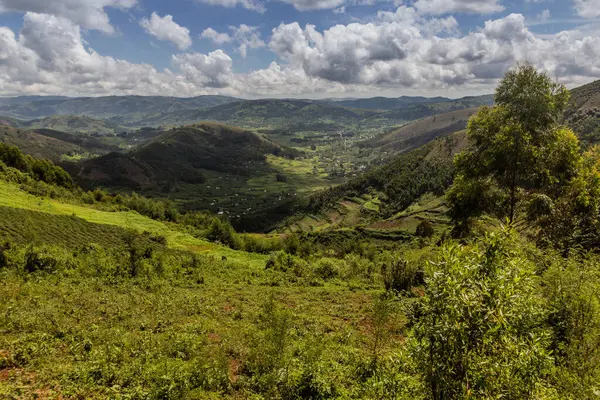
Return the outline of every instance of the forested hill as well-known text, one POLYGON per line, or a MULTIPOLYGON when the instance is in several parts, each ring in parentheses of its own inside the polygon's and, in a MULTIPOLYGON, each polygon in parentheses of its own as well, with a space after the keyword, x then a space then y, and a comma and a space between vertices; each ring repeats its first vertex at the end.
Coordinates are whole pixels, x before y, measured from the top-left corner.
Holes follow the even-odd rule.
POLYGON ((237 175, 247 176, 268 167, 265 162, 265 155, 270 154, 286 157, 292 157, 300 153, 278 145, 251 132, 225 125, 214 123, 202 123, 173 129, 158 136, 147 143, 124 153, 111 153, 104 156, 68 166, 68 168, 80 183, 87 187, 97 186, 118 187, 133 189, 154 189, 169 186, 178 182, 201 183, 205 181, 204 171, 213 171, 237 175))
POLYGON ((236 101, 236 98, 221 96, 201 96, 190 98, 184 98, 153 96, 108 96, 106 97, 92 97, 74 98, 54 97, 10 98, 0 99, 0 115, 23 119, 37 119, 57 115, 84 115, 96 118, 108 118, 116 116, 138 114, 163 113, 176 110, 204 108, 236 101))

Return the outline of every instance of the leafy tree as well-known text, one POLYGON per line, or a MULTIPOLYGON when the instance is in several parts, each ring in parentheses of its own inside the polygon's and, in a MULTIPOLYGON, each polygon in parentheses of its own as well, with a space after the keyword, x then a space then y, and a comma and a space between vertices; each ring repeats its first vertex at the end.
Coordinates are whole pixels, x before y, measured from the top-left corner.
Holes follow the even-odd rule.
POLYGON ((558 196, 554 197, 543 195, 534 196, 529 203, 527 211, 529 219, 535 222, 539 228, 538 237, 542 243, 547 243, 561 250, 566 254, 571 249, 575 247, 582 247, 588 249, 597 249, 600 244, 600 146, 594 146, 584 153, 579 162, 576 175, 561 189, 558 196))
POLYGON ((459 224, 466 225, 471 218, 486 213, 514 222, 520 203, 530 195, 537 191, 553 194, 574 175, 579 157, 579 146, 576 136, 569 130, 558 125, 570 96, 564 86, 554 82, 546 75, 537 71, 530 64, 523 64, 506 74, 496 90, 494 107, 484 107, 470 119, 467 130, 469 141, 469 148, 455 158, 458 179, 448 195, 451 216, 459 224))
POLYGON ((545 328, 544 305, 534 271, 535 265, 520 254, 512 235, 508 230, 497 234, 491 234, 479 244, 472 247, 466 247, 450 244, 444 247, 439 262, 431 264, 427 273, 425 294, 420 300, 417 312, 420 316, 415 325, 413 354, 428 384, 431 398, 436 399, 494 398, 521 399, 533 398, 536 386, 550 366, 551 358, 547 349, 549 334, 545 328))

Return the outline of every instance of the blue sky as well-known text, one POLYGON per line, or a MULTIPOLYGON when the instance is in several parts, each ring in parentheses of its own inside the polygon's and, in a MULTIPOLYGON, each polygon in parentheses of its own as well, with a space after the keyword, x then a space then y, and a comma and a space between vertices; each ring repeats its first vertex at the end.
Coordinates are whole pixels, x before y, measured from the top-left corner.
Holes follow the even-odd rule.
POLYGON ((458 95, 489 92, 502 74, 518 61, 529 61, 570 86, 600 79, 600 0, 286 0, 262 2, 255 0, 51 0, 0 0, 0 61, 0 95, 11 95, 25 93, 87 95, 125 94, 164 94, 180 96, 203 94, 225 94, 246 97, 311 97, 419 94, 432 95, 458 95))

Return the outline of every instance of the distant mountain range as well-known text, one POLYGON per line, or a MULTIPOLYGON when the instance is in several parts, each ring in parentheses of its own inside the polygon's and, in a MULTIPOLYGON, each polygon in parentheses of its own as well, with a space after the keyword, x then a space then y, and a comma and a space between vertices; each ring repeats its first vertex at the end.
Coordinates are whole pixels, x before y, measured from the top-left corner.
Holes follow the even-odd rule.
MULTIPOLYGON (((329 105, 350 108, 372 110, 392 110, 420 105, 442 103, 450 103, 458 101, 478 101, 471 97, 455 100, 443 97, 436 97, 430 98, 424 97, 404 96, 396 98, 379 97, 359 99, 296 100, 292 99, 276 99, 246 100, 224 96, 201 96, 190 98, 184 98, 153 96, 128 96, 84 97, 74 98, 58 96, 21 96, 9 98, 0 98, 0 115, 20 119, 38 119, 58 115, 83 115, 94 118, 107 118, 128 116, 130 121, 136 120, 133 116, 140 115, 150 117, 157 114, 170 113, 185 113, 186 111, 202 109, 237 102, 256 104, 261 102, 279 104, 296 103, 329 105)), ((480 96, 485 98, 490 96, 480 96)))

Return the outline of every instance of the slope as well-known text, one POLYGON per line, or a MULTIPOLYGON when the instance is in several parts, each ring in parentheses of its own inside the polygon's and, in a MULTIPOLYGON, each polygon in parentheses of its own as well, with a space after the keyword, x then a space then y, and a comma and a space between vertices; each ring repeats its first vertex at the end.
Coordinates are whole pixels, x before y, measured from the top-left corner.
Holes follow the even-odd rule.
POLYGON ((17 128, 6 126, 0 126, 0 142, 19 147, 24 153, 56 162, 66 159, 76 157, 91 157, 118 150, 118 145, 104 141, 100 138, 96 138, 87 136, 77 136, 69 133, 47 129, 38 129, 26 130, 21 128, 17 128))
POLYGON ((451 134, 465 129, 469 118, 477 112, 478 108, 469 108, 429 117, 409 123, 399 128, 367 141, 361 145, 365 147, 376 148, 382 148, 386 151, 398 152, 413 149, 423 145, 439 137, 451 134))
POLYGON ((28 121, 20 121, 18 124, 19 127, 29 129, 51 129, 51 130, 67 132, 74 134, 83 134, 100 136, 105 135, 114 135, 126 131, 126 129, 115 124, 103 120, 90 118, 84 115, 56 115, 50 117, 28 121))
POLYGON ((39 234, 61 235, 56 230, 58 226, 65 226, 64 217, 68 216, 71 220, 67 225, 74 229, 71 233, 87 239, 78 242, 83 243, 97 242, 104 245, 117 242, 113 236, 117 236, 124 229, 133 229, 139 233, 147 232, 166 237, 170 247, 200 253, 213 254, 219 257, 223 256, 248 263, 252 265, 264 265, 265 256, 233 250, 195 237, 189 234, 173 229, 166 223, 150 219, 135 212, 108 212, 31 195, 22 191, 17 185, 0 180, 0 214, 5 218, 11 215, 10 224, 0 224, 0 237, 12 237, 16 234, 21 234, 16 223, 19 220, 28 225, 28 231, 39 234), (47 224, 41 223, 46 220, 47 224))
POLYGON ((591 144, 600 142, 600 80, 571 90, 571 98, 568 110, 565 115, 566 123, 576 131, 584 142, 591 144))
POLYGON ((201 96, 190 98, 183 98, 152 96, 108 96, 106 97, 91 97, 73 98, 51 97, 47 98, 43 97, 4 99, 0 103, 0 115, 24 119, 34 119, 58 115, 84 115, 96 118, 106 118, 116 116, 137 114, 160 113, 184 109, 194 109, 213 106, 238 100, 234 98, 223 96, 201 96))

